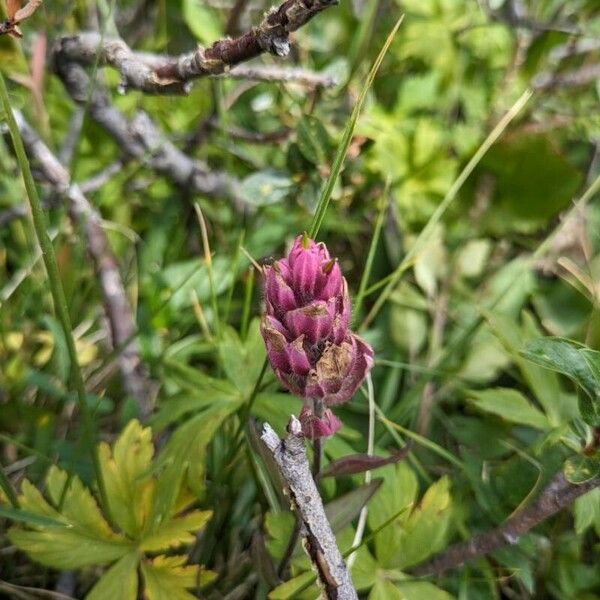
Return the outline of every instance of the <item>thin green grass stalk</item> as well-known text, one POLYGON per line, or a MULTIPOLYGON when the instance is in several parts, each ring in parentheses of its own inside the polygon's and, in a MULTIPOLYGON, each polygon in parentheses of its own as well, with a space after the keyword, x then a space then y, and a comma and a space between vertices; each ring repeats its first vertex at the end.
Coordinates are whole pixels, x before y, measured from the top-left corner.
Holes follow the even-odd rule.
POLYGON ((228 323, 234 291, 235 288, 236 278, 239 266, 241 255, 241 248, 243 245, 245 237, 245 229, 242 229, 239 236, 237 245, 231 267, 232 279, 228 292, 223 317, 223 322, 228 323))
POLYGON ((246 338, 248 330, 250 318, 255 274, 255 269, 251 265, 246 282, 245 289, 240 332, 242 339, 246 338))
POLYGON ((316 238, 322 224, 337 180, 343 165, 358 119, 369 89, 390 46, 402 22, 404 14, 398 20, 390 33, 370 70, 358 99, 344 130, 340 144, 335 155, 331 171, 322 190, 308 235, 313 239, 316 238))
POLYGON ((515 276, 491 301, 473 320, 451 344, 447 345, 437 361, 431 366, 435 368, 443 368, 447 361, 454 355, 457 350, 462 347, 485 319, 485 315, 494 309, 511 289, 516 285, 521 277, 527 272, 525 266, 533 267, 538 260, 551 248, 554 241, 569 221, 572 214, 583 209, 600 190, 600 176, 599 174, 582 195, 575 203, 571 212, 546 238, 527 259, 526 264, 515 276))
POLYGON ((0 433, 0 439, 7 443, 12 444, 21 449, 24 453, 28 455, 33 456, 49 465, 55 464, 54 461, 39 451, 24 444, 10 436, 5 434, 0 433))
POLYGON ((214 278, 212 258, 208 236, 208 232, 205 220, 201 209, 198 203, 194 203, 194 207, 200 227, 203 246, 204 258, 204 262, 207 268, 207 272, 211 299, 211 304, 213 312, 214 328, 217 340, 221 340, 221 327, 218 306, 217 296, 214 278))
MULTIPOLYGON (((371 457, 374 453, 375 421, 375 401, 373 384, 370 372, 367 376, 368 401, 369 411, 367 455, 371 457)), ((368 506, 364 505, 361 510, 353 542, 351 547, 357 547, 362 540, 367 522, 368 512, 368 506)), ((357 556, 355 551, 348 558, 347 564, 349 570, 352 568, 357 556)), ((366 470, 363 482, 367 485, 371 482, 371 470, 366 470)))
POLYGON ((520 113, 531 97, 533 93, 529 88, 516 101, 490 133, 461 172, 417 238, 415 242, 394 272, 388 278, 387 284, 361 325, 360 329, 364 330, 372 321, 378 313, 401 278, 403 273, 411 266, 416 256, 426 244, 446 211, 456 198, 458 193, 475 168, 487 152, 502 134, 515 117, 520 113))
POLYGON ((354 318, 355 320, 360 318, 363 303, 368 282, 370 277, 376 249, 378 244, 386 211, 389 203, 388 194, 390 183, 388 178, 381 201, 378 214, 370 244, 365 265, 360 282, 359 289, 354 302, 354 318))
POLYGON ((17 509, 19 508, 19 504, 16 492, 15 491, 2 466, 0 464, 0 487, 6 496, 8 500, 13 508, 17 509))
MULTIPOLYGON (((47 273, 48 283, 53 301, 55 312, 63 330, 71 363, 71 372, 73 381, 77 394, 85 431, 85 435, 89 443, 97 483, 104 510, 110 521, 110 510, 100 464, 99 456, 93 433, 94 429, 90 410, 87 404, 83 376, 80 368, 66 299, 59 273, 54 248, 48 234, 48 227, 45 214, 42 207, 33 178, 18 127, 12 111, 4 78, 0 72, 0 97, 4 110, 19 165, 21 169, 28 198, 35 232, 42 254, 47 273)), ((64 495, 70 484, 71 476, 65 484, 64 495)))
POLYGON ((437 444, 422 436, 388 419, 376 408, 379 420, 397 430, 406 436, 412 439, 420 445, 430 450, 442 458, 456 466, 462 470, 464 470, 464 464, 452 454, 437 444))

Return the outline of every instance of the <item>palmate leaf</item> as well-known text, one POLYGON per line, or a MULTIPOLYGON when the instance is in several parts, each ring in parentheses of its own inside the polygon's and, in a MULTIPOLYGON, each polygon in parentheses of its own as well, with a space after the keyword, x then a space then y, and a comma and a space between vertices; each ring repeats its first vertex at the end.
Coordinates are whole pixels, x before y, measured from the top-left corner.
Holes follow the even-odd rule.
MULTIPOLYGON (((27 479, 23 483, 19 502, 25 511, 64 523, 65 527, 44 528, 28 531, 14 527, 8 533, 10 541, 41 564, 60 569, 73 569, 85 566, 106 564, 121 557, 131 550, 131 542, 113 532, 106 522, 89 490, 85 488, 78 478, 74 477, 64 498, 63 512, 60 513, 46 501, 40 492, 27 479)), ((67 475, 54 466, 49 473, 48 482, 49 497, 56 503, 61 494, 67 475)))
POLYGON ((217 574, 198 565, 185 566, 186 556, 180 556, 166 557, 162 556, 150 561, 142 561, 141 566, 145 587, 145 599, 150 600, 195 600, 195 596, 185 590, 193 588, 198 584, 202 587, 213 581, 217 574))

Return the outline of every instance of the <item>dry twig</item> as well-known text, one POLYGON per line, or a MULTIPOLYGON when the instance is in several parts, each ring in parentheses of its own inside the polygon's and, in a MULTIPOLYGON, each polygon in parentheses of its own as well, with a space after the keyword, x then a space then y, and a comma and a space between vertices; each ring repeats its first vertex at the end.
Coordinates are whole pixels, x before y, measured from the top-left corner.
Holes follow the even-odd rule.
POLYGON ((337 546, 335 537, 326 516, 321 498, 315 483, 306 455, 304 438, 299 420, 292 416, 288 425, 288 434, 282 441, 269 425, 265 424, 261 438, 273 456, 285 483, 287 494, 302 526, 302 535, 305 541, 304 547, 312 563, 322 587, 325 598, 339 600, 358 600, 357 593, 353 585, 345 562, 337 546))
POLYGON ((448 570, 456 568, 478 557, 487 555, 508 544, 516 544, 521 536, 562 509, 570 505, 575 499, 593 489, 600 486, 600 476, 580 485, 576 485, 567 481, 563 474, 559 472, 542 492, 538 500, 531 506, 515 513, 500 526, 490 531, 476 535, 465 542, 451 546, 429 561, 412 569, 411 573, 417 576, 439 575, 448 570))

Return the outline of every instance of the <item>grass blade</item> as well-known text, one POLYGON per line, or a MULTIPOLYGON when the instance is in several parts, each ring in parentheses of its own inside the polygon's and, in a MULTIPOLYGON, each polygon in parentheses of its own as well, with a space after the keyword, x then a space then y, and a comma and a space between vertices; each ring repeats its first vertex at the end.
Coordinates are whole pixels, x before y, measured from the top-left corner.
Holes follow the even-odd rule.
POLYGON ((398 20, 390 33, 370 70, 360 95, 344 130, 342 138, 334 159, 331 171, 321 193, 309 232, 309 236, 315 240, 325 216, 335 184, 339 176, 342 167, 363 105, 368 91, 371 85, 403 19, 403 14, 398 20))
MULTIPOLYGON (((7 88, 3 77, 0 72, 0 100, 2 104, 17 158, 22 174, 33 219, 34 230, 42 253, 55 312, 63 330, 71 365, 71 372, 79 403, 85 429, 85 435, 90 446, 95 474, 103 506, 108 517, 110 516, 105 487, 100 466, 98 451, 94 441, 92 415, 87 403, 83 376, 79 365, 76 347, 66 299, 59 272, 53 245, 48 234, 48 227, 45 214, 41 204, 21 137, 10 103, 7 88)), ((71 482, 68 478, 66 486, 71 482)))
MULTIPOLYGON (((528 89, 516 101, 490 133, 461 172, 419 235, 415 242, 394 272, 387 279, 387 284, 361 325, 360 330, 365 329, 371 322, 385 303, 403 274, 412 264, 418 252, 424 247, 446 211, 455 199, 463 185, 484 156, 526 104, 534 92, 528 89)), ((368 291, 373 291, 379 286, 372 286, 368 291)))

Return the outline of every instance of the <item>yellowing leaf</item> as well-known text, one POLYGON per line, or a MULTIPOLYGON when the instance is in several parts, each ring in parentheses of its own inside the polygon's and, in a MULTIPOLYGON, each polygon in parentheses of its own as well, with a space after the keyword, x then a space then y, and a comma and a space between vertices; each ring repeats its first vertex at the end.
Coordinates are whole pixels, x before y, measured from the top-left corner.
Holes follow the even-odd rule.
POLYGON ((145 586, 145 599, 150 600, 194 600, 195 596, 186 591, 186 588, 193 588, 199 583, 201 587, 206 585, 214 580, 217 575, 213 572, 205 569, 199 565, 184 566, 186 556, 177 556, 169 557, 161 556, 151 561, 143 561, 141 565, 145 586))
POLYGON ((131 552, 124 556, 109 569, 107 570, 86 596, 86 600, 136 600, 138 591, 138 579, 137 568, 139 561, 139 556, 137 552, 131 552))
POLYGON ((397 554, 391 560, 392 566, 401 569, 418 563, 443 548, 445 542, 451 514, 451 499, 449 491, 449 481, 447 477, 443 477, 430 486, 418 505, 412 512, 402 527, 399 538, 400 544, 397 554))
POLYGON ((174 518, 164 523, 152 534, 144 538, 141 543, 140 549, 147 552, 154 552, 184 545, 188 545, 194 542, 195 538, 194 534, 202 528, 212 516, 212 511, 194 511, 180 518, 174 518))
MULTIPOLYGON (((68 523, 92 536, 107 540, 117 540, 122 539, 110 529, 89 489, 84 486, 78 477, 73 477, 69 485, 60 514, 68 523)), ((54 505, 58 507, 67 479, 67 473, 53 465, 49 470, 47 478, 47 488, 48 494, 54 505)))
POLYGON ((120 558, 131 550, 131 546, 124 540, 107 541, 88 534, 84 531, 74 528, 50 528, 39 531, 30 531, 14 528, 7 533, 10 541, 34 560, 46 566, 62 570, 70 570, 88 566, 106 564, 120 558))
MULTIPOLYGON (((48 528, 32 531, 13 528, 9 531, 9 540, 41 564, 59 569, 73 569, 85 566, 105 564, 121 557, 131 550, 131 543, 112 531, 102 515, 91 493, 78 478, 74 477, 64 498, 61 514, 47 502, 39 491, 26 479, 22 485, 22 493, 19 498, 20 506, 25 510, 31 513, 51 518, 66 524, 66 528, 48 528)), ((67 477, 66 473, 53 466, 48 473, 47 482, 48 495, 54 504, 59 504, 67 477)))
POLYGON ((143 530, 150 514, 155 483, 148 475, 154 450, 151 440, 151 428, 143 428, 137 420, 132 420, 118 438, 112 450, 106 443, 99 444, 100 463, 112 515, 115 521, 130 537, 137 538, 143 530))

